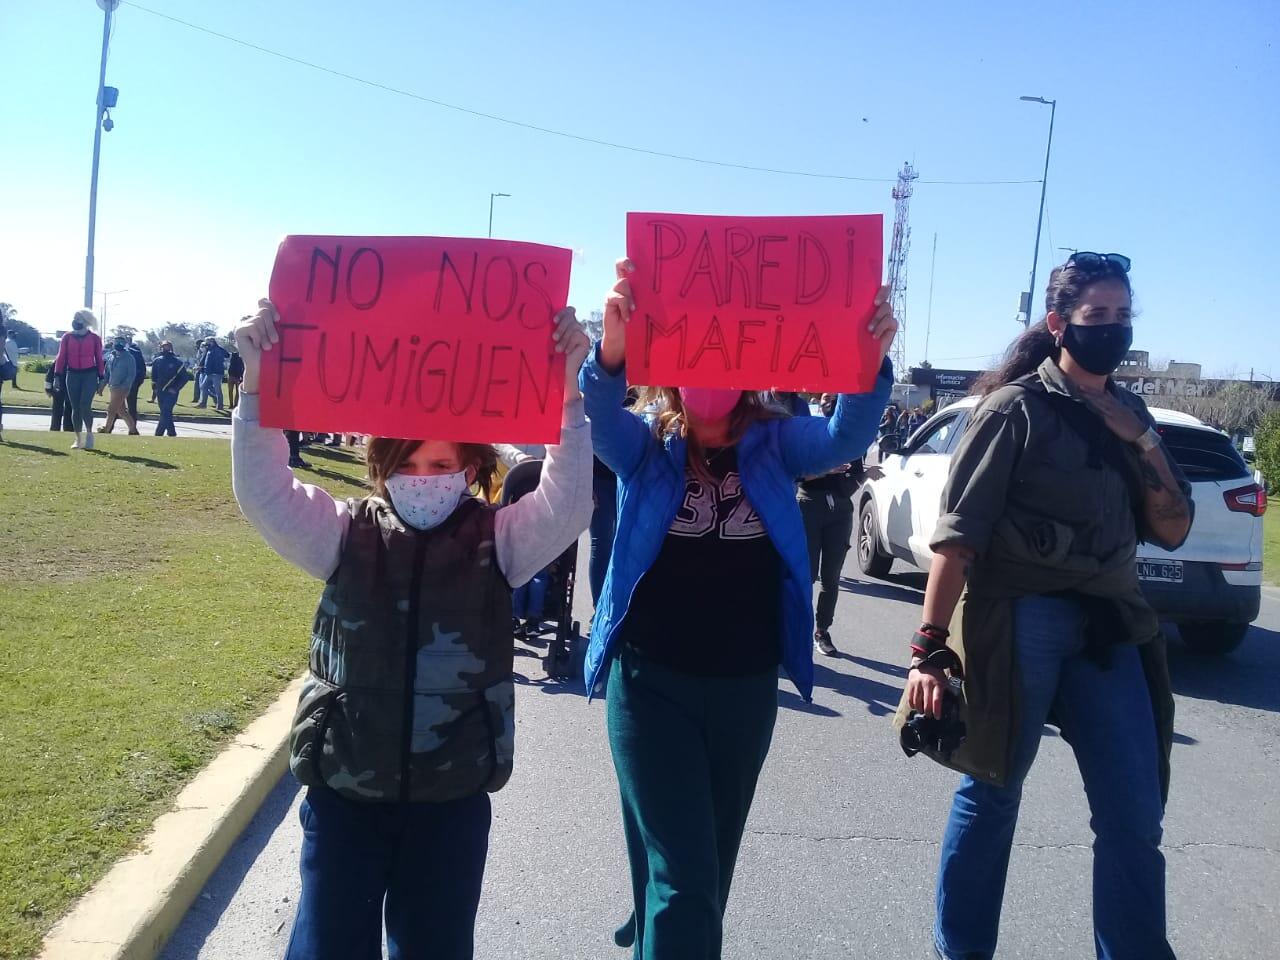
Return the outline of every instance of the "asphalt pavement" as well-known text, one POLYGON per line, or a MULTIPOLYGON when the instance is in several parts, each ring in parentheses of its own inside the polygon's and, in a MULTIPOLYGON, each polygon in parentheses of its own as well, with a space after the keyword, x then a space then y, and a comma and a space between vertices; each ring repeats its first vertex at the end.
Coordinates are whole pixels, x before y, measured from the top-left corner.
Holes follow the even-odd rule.
MULTIPOLYGON (((957 776, 921 757, 907 759, 896 744, 890 721, 903 682, 906 642, 918 622, 924 577, 899 567, 888 582, 860 582, 851 551, 833 635, 841 656, 818 659, 815 701, 806 706, 785 680, 780 683, 780 718, 743 844, 726 921, 725 957, 797 960, 932 958, 930 929, 939 840, 957 776)), ((1198 659, 1176 645, 1170 650, 1178 710, 1172 794, 1166 820, 1170 939, 1179 957, 1206 960, 1274 956, 1280 933, 1280 682, 1280 592, 1267 590, 1261 616, 1244 645, 1228 659, 1198 659)), ((611 943, 611 932, 629 911, 629 893, 615 785, 605 736, 603 703, 587 704, 578 687, 544 682, 536 649, 518 655, 518 740, 516 774, 495 800, 489 861, 477 930, 478 959, 629 958, 611 943)), ((1026 786, 1003 914, 999 957, 1048 960, 1092 958, 1090 818, 1075 764, 1065 743, 1050 731, 1026 786)), ((283 955, 298 894, 298 787, 287 775, 212 878, 162 956, 167 960, 275 960, 283 955)), ((576 605, 584 624, 590 608, 584 567, 576 605)))

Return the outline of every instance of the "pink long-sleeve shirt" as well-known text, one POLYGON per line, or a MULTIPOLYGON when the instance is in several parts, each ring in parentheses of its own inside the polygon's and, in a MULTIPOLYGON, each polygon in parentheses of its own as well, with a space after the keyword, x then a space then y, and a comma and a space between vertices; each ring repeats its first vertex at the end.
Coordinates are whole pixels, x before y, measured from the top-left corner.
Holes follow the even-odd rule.
POLYGON ((87 370, 96 367, 99 377, 105 377, 105 369, 102 340, 95 332, 89 331, 80 337, 71 331, 63 335, 54 367, 55 373, 63 373, 67 370, 87 370))

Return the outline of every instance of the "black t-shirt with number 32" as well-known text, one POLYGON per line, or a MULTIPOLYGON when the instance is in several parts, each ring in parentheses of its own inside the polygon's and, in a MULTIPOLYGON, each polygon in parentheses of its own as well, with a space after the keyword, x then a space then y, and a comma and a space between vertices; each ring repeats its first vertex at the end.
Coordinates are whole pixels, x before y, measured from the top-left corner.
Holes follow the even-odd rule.
POLYGON ((775 671, 780 661, 781 617, 783 565, 779 554, 742 489, 735 446, 706 451, 710 483, 688 470, 685 497, 655 562, 640 580, 620 629, 621 639, 643 656, 678 671, 701 676, 743 676, 775 671))

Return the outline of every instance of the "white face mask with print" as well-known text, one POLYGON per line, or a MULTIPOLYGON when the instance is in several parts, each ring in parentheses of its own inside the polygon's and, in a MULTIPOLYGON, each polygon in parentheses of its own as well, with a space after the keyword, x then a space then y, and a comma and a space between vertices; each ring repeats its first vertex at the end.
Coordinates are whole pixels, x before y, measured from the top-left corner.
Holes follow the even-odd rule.
POLYGON ((451 474, 424 476, 398 473, 386 479, 387 492, 397 513, 405 523, 420 530, 429 530, 439 525, 454 511, 467 490, 466 471, 451 474))

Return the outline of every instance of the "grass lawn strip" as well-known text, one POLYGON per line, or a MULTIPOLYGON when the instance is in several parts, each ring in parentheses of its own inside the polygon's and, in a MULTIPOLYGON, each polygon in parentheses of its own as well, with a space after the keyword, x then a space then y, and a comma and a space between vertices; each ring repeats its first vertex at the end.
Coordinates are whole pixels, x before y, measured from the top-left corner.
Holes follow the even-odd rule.
MULTIPOLYGON (((270 552, 240 515, 230 494, 229 445, 224 441, 104 438, 100 451, 73 454, 64 448, 63 435, 12 433, 17 444, 0 445, 0 536, 23 547, 0 559, 0 780, 0 957, 34 956, 44 933, 68 906, 139 840, 181 787, 233 736, 258 714, 304 666, 309 626, 318 586, 270 552)), ((324 485, 338 496, 358 495, 362 466, 349 455, 325 450, 324 485)))
POLYGON ((1264 517, 1264 578, 1273 585, 1280 586, 1280 497, 1271 497, 1268 502, 1268 509, 1264 517))

